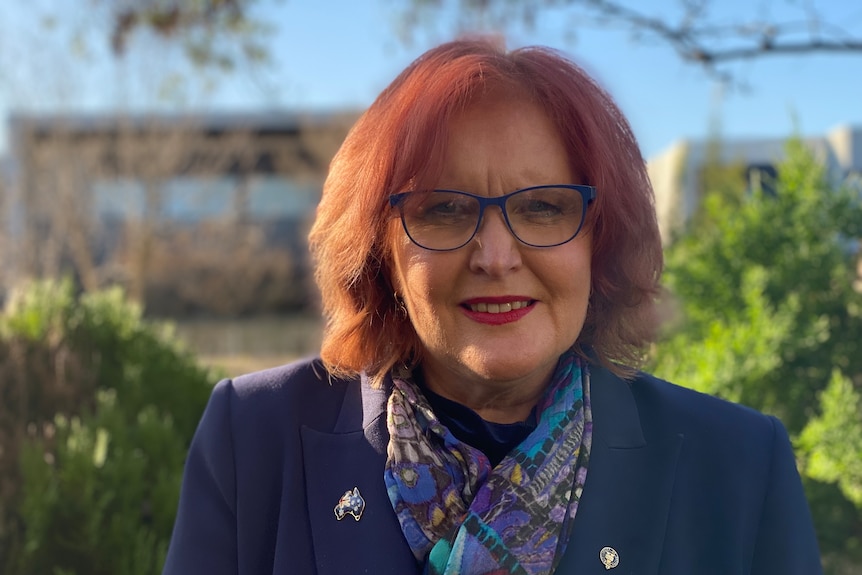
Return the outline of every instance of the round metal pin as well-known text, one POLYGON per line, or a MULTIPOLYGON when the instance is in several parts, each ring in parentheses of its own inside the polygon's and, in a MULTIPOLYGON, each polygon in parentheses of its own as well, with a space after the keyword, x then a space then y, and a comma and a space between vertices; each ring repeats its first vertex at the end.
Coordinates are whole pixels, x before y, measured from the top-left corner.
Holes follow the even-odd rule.
POLYGON ((606 570, 608 570, 617 567, 619 563, 619 555, 617 551, 611 547, 606 546, 600 550, 599 557, 606 570))

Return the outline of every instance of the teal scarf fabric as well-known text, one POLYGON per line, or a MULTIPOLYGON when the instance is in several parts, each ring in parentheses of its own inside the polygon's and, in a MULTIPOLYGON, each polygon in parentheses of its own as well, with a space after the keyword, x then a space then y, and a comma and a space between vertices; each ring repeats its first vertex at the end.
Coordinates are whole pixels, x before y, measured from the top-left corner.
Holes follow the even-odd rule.
POLYGON ((387 423, 390 436, 387 465, 384 476, 389 496, 405 537, 418 561, 424 562, 426 575, 552 574, 565 550, 586 477, 592 436, 592 421, 589 398, 589 377, 585 363, 571 350, 561 357, 550 384, 537 407, 537 428, 493 469, 484 453, 460 441, 438 420, 417 385, 408 379, 393 378, 394 388, 388 402, 387 423))

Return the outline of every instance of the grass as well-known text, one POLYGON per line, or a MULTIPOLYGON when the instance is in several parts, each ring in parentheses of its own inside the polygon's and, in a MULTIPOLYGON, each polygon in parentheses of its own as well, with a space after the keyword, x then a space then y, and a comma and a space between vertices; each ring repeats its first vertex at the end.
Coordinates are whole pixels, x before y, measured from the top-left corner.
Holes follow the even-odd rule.
POLYGON ((205 366, 213 368, 230 377, 279 365, 317 353, 320 346, 322 323, 319 318, 308 315, 271 316, 231 319, 203 318, 188 320, 170 320, 176 327, 176 333, 198 357, 205 366))

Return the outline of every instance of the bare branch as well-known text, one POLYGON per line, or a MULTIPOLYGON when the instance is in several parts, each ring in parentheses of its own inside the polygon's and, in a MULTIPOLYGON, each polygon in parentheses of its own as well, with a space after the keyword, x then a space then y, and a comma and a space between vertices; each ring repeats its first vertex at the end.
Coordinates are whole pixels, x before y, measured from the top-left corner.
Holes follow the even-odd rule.
POLYGON ((862 55, 862 41, 854 42, 837 42, 813 40, 814 41, 781 44, 768 42, 749 48, 743 48, 720 50, 713 52, 702 52, 691 56, 695 61, 714 62, 748 59, 774 54, 776 55, 783 54, 843 53, 852 52, 858 52, 862 55))
MULTIPOLYGON (((711 0, 679 0, 679 12, 676 17, 654 14, 634 3, 615 0, 454 0, 457 5, 460 22, 492 22, 512 27, 512 16, 518 16, 520 23, 529 27, 541 10, 569 9, 578 16, 576 27, 596 25, 629 29, 640 42, 652 38, 668 45, 685 61, 702 66, 708 74, 725 81, 732 80, 732 74, 727 65, 737 61, 785 55, 806 55, 820 53, 862 55, 862 31, 849 32, 845 27, 846 23, 829 21, 809 2, 797 7, 800 13, 796 21, 772 21, 762 16, 733 22, 723 21, 710 14, 710 8, 717 5, 711 0)), ((417 21, 420 12, 426 16, 435 11, 441 12, 447 4, 441 0, 408 0, 408 20, 417 21)))
POLYGON ((862 53, 862 37, 857 38, 849 37, 835 25, 828 25, 835 38, 825 39, 821 37, 824 27, 818 14, 811 8, 807 10, 809 31, 808 38, 803 40, 782 40, 793 33, 797 25, 762 22, 752 22, 740 25, 708 26, 697 26, 708 1, 693 2, 689 0, 684 2, 686 13, 679 25, 646 15, 613 0, 585 0, 585 3, 601 14, 616 19, 638 30, 647 30, 669 43, 683 59, 698 63, 708 67, 722 62, 785 54, 810 54, 823 52, 862 53), (733 46, 725 47, 717 44, 735 41, 748 42, 747 46, 733 46), (711 47, 709 41, 718 42, 711 47))

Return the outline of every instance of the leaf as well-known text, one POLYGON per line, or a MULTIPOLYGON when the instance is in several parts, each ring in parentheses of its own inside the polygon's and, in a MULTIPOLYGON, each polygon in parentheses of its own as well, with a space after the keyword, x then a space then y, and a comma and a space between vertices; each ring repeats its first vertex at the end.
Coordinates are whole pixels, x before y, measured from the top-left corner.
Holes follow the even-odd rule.
POLYGON ((862 395, 854 386, 851 380, 836 369, 833 373, 829 384, 820 396, 820 415, 809 422, 797 440, 797 445, 803 455, 805 473, 812 478, 827 482, 837 483, 846 497, 862 510, 862 395))

